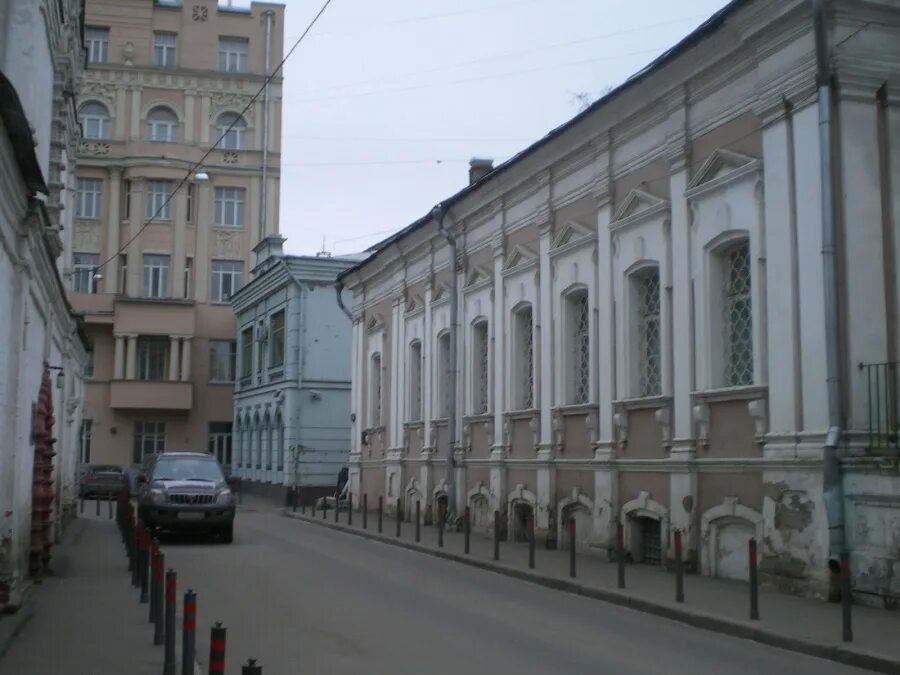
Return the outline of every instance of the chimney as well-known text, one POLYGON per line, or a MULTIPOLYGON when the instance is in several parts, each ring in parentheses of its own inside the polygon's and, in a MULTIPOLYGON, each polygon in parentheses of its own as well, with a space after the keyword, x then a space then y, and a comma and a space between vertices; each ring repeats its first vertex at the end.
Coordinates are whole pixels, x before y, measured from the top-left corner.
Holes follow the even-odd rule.
POLYGON ((475 158, 471 158, 469 164, 470 164, 469 175, 469 185, 472 185, 479 181, 492 171, 493 171, 493 159, 475 158))

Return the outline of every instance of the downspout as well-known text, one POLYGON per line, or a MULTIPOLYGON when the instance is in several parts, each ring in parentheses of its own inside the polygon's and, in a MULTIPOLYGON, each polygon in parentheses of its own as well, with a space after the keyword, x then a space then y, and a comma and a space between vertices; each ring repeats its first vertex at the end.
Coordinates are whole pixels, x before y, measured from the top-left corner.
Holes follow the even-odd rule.
POLYGON ((264 12, 265 22, 265 79, 263 101, 263 118, 261 184, 259 220, 259 240, 264 239, 266 235, 268 202, 267 188, 268 170, 269 136, 270 79, 271 59, 271 34, 274 11, 268 10, 264 12))
POLYGON ((818 105, 822 226, 823 290, 824 300, 826 356, 826 382, 828 398, 829 426, 825 441, 823 460, 823 494, 829 530, 829 568, 832 573, 832 581, 836 580, 841 554, 845 552, 844 513, 844 500, 841 471, 838 456, 838 450, 841 438, 843 418, 839 355, 838 346, 839 342, 834 210, 835 206, 832 178, 832 131, 831 108, 832 102, 831 79, 823 0, 812 0, 818 84, 818 105))
POLYGON ((446 239, 449 248, 450 266, 452 277, 452 286, 450 296, 450 326, 449 365, 447 375, 448 387, 450 391, 448 417, 447 486, 447 497, 448 505, 446 517, 449 523, 454 520, 457 513, 456 492, 456 465, 454 452, 457 444, 457 396, 458 306, 457 257, 457 242, 455 237, 444 225, 445 210, 442 204, 437 204, 432 211, 432 216, 436 223, 440 234, 446 239))
POLYGON ((352 323, 353 321, 353 316, 352 314, 345 305, 342 298, 342 293, 344 289, 344 285, 342 281, 336 281, 334 285, 336 293, 337 299, 337 303, 340 308, 352 323))

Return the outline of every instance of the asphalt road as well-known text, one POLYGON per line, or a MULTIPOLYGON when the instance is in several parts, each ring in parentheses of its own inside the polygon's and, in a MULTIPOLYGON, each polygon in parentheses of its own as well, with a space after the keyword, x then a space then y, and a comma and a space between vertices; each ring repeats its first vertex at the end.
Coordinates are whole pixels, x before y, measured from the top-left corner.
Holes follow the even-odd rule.
POLYGON ((520 675, 556 673, 695 674, 789 672, 793 675, 865 672, 833 663, 690 627, 654 616, 549 589, 499 575, 281 517, 272 507, 259 503, 238 514, 233 545, 163 540, 166 564, 178 570, 180 595, 189 586, 198 593, 198 659, 206 670, 209 625, 222 620, 228 631, 227 653, 228 673, 238 673, 248 657, 257 658, 265 675, 372 673, 378 675, 514 673, 520 675))

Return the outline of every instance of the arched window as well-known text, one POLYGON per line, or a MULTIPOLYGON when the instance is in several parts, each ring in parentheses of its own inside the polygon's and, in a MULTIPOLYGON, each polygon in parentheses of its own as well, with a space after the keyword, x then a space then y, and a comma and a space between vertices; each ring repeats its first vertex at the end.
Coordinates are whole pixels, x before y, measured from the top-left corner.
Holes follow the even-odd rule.
POLYGON ((533 328, 533 313, 531 304, 519 308, 514 312, 513 331, 512 339, 513 343, 513 399, 515 407, 522 410, 534 408, 534 351, 533 328))
POLYGON ((422 344, 420 340, 414 340, 409 347, 409 381, 408 385, 409 397, 409 404, 408 421, 420 421, 422 417, 422 344))
POLYGON ((473 325, 472 340, 472 371, 473 385, 472 412, 477 415, 487 413, 489 400, 489 345, 488 324, 487 320, 480 320, 473 325))
POLYGON ((718 255, 722 270, 722 306, 724 311, 723 322, 724 382, 725 386, 745 386, 753 384, 753 325, 751 294, 751 267, 749 241, 745 239, 722 250, 718 255))
POLYGON ((590 396, 590 334, 588 293, 586 289, 579 289, 568 294, 565 298, 565 336, 564 343, 566 351, 565 358, 567 365, 567 404, 581 404, 589 402, 590 396))
POLYGON ((373 428, 381 426, 382 414, 382 362, 380 353, 374 353, 371 358, 369 389, 370 395, 370 414, 369 427, 373 428))
POLYGON ((661 393, 661 345, 660 322, 660 293, 659 272, 657 266, 637 272, 632 276, 633 300, 633 338, 631 343, 636 352, 634 356, 636 395, 641 397, 656 396, 661 393))
POLYGON ((244 137, 247 127, 246 122, 243 117, 235 113, 226 112, 219 115, 216 122, 217 139, 221 138, 219 145, 220 149, 233 150, 242 150, 244 147, 244 137))
POLYGON ((79 117, 81 118, 82 134, 85 139, 104 139, 108 138, 109 130, 109 114, 107 109, 103 104, 96 102, 88 102, 81 106, 79 110, 79 117))
POLYGON ((174 112, 168 108, 163 106, 157 106, 149 111, 146 122, 147 126, 147 133, 146 140, 160 142, 173 142, 177 141, 177 137, 178 119, 174 112))

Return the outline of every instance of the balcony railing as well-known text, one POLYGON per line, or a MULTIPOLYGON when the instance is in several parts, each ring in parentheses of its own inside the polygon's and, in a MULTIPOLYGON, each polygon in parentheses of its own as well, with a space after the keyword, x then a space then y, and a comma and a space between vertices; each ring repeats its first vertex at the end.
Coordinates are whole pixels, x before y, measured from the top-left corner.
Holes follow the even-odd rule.
POLYGON ((870 450, 900 449, 900 408, 898 408, 898 374, 900 374, 900 362, 886 362, 886 363, 860 364, 859 368, 865 379, 867 390, 868 432, 868 446, 870 450))

